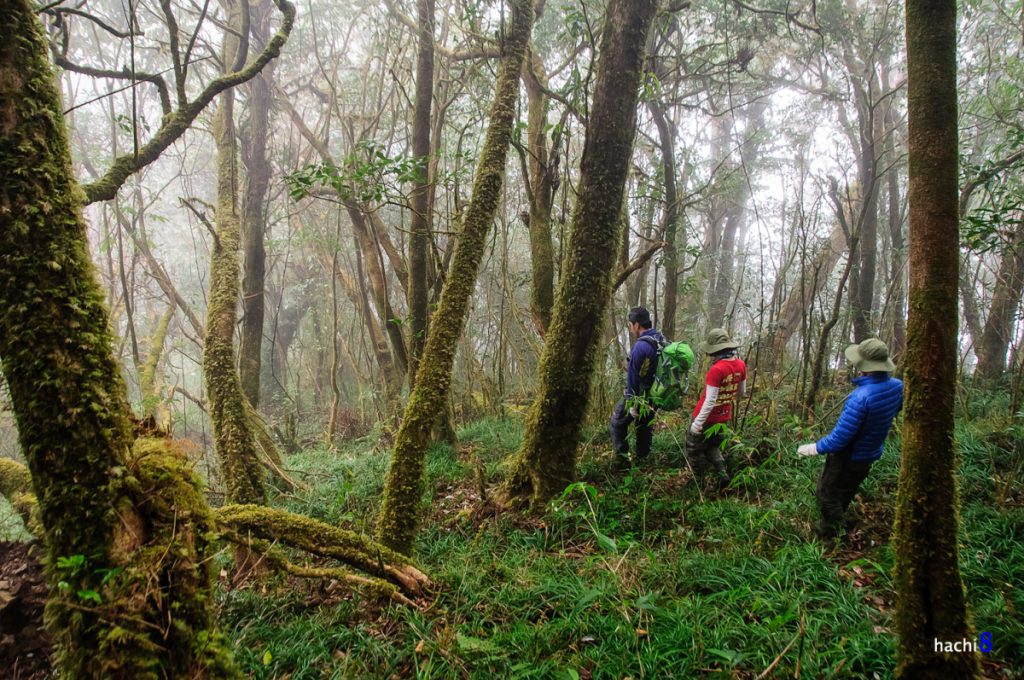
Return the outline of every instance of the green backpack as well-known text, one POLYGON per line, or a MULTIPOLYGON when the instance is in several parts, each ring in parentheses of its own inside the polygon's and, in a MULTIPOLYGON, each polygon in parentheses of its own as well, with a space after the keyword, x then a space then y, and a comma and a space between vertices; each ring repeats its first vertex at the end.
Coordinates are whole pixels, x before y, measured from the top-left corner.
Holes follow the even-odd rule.
POLYGON ((653 337, 645 336, 640 339, 645 339, 656 345, 658 357, 654 380, 649 392, 649 400, 658 410, 671 411, 681 407, 687 386, 689 370, 695 359, 693 351, 689 345, 683 342, 658 343, 653 337))

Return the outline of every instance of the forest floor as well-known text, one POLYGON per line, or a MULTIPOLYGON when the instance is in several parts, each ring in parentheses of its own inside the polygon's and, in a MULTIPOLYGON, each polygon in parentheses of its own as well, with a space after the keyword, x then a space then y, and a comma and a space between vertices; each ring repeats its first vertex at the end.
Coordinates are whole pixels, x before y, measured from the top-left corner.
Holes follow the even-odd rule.
MULTIPOLYGON (((292 680, 319 678, 694 678, 889 678, 893 674, 896 640, 892 627, 892 549, 889 540, 898 470, 899 433, 895 431, 852 508, 857 524, 845 541, 821 542, 809 528, 817 516, 813 494, 822 459, 798 459, 795 445, 824 434, 820 427, 807 431, 793 418, 767 420, 753 415, 730 440, 726 455, 734 483, 722 493, 701 495, 680 454, 685 424, 677 413, 659 421, 652 458, 627 472, 613 472, 606 429, 595 426, 582 446, 581 479, 539 516, 497 509, 492 499, 505 473, 504 463, 521 442, 522 420, 517 416, 481 420, 459 431, 459 447, 435 446, 428 456, 424 502, 429 504, 417 545, 417 559, 436 584, 436 592, 416 609, 377 601, 330 582, 270 576, 229 589, 224 553, 219 619, 234 640, 237 659, 247 677, 292 680)), ((1006 405, 972 400, 970 414, 958 426, 962 503, 961 564, 975 631, 992 633, 993 651, 983 656, 985 678, 1024 678, 1024 417, 997 416, 1006 405)), ((390 451, 371 435, 333 452, 314 448, 288 458, 285 465, 307 485, 307 490, 274 498, 274 504, 370 534, 378 507, 390 451)), ((39 566, 22 544, 0 544, 0 586, 32 594, 37 618, 42 613, 39 566)), ((10 656, 0 656, 0 677, 41 678, 46 674, 34 667, 11 677, 10 656)), ((0 630, 0 647, 27 638, 8 635, 0 630)), ((48 651, 30 658, 41 664, 48 651)))
MULTIPOLYGON (((817 516, 813 494, 822 459, 797 459, 795 446, 824 433, 804 430, 795 420, 769 423, 754 416, 731 441, 726 455, 734 480, 729 490, 702 498, 680 454, 685 425, 671 413, 658 427, 652 458, 627 472, 612 472, 607 433, 596 427, 582 450, 581 480, 539 517, 497 510, 490 499, 505 472, 503 463, 522 439, 521 418, 483 420, 461 430, 457 449, 435 445, 428 458, 425 500, 431 504, 417 544, 417 558, 438 586, 436 597, 418 609, 369 602, 332 584, 282 580, 224 592, 220 605, 245 673, 258 678, 617 678, 891 678, 897 642, 892 627, 892 550, 889 540, 898 470, 898 432, 854 503, 857 525, 845 541, 821 542, 809 528, 817 516)), ((1024 422, 987 417, 958 428, 963 522, 961 563, 975 629, 992 633, 994 651, 983 656, 985 678, 1024 678, 1024 422)), ((370 436, 336 453, 313 449, 288 459, 288 466, 304 476, 311 490, 277 501, 293 510, 369 532, 378 506, 389 453, 370 436)))
POLYGON ((9 678, 13 680, 41 680, 50 676, 53 641, 43 627, 43 613, 48 589, 42 570, 41 559, 43 551, 41 545, 10 541, 0 543, 0 678, 9 678))

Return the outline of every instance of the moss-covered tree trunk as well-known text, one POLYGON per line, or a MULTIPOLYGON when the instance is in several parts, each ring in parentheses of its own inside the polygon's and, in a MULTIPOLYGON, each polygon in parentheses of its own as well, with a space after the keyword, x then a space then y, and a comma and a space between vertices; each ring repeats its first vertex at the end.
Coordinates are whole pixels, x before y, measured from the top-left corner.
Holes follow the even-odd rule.
MULTIPOLYGON (((237 158, 234 119, 234 90, 228 89, 220 95, 220 103, 214 119, 214 134, 217 147, 217 164, 216 237, 212 247, 210 286, 203 360, 203 367, 216 448, 229 501, 235 503, 264 503, 266 489, 245 397, 242 391, 233 342, 240 286, 239 277, 240 220, 237 205, 237 158)), ((236 70, 244 62, 247 39, 240 41, 236 32, 239 26, 248 25, 245 15, 248 7, 234 0, 225 0, 231 29, 224 32, 223 60, 226 68, 236 70)))
POLYGON ((489 118, 489 124, 476 171, 471 202, 467 209, 437 310, 434 315, 413 391, 400 426, 387 479, 377 533, 380 542, 402 553, 411 552, 419 518, 423 467, 432 427, 444 406, 448 395, 457 343, 465 324, 469 300, 475 286, 479 265, 486 249, 486 238, 497 209, 505 173, 506 160, 515 121, 520 75, 533 18, 532 0, 513 0, 489 118))
POLYGON ((157 426, 164 431, 169 431, 170 421, 170 414, 165 404, 162 393, 163 382, 159 370, 161 360, 164 355, 164 348, 168 334, 170 323, 176 307, 173 301, 159 320, 150 340, 147 356, 139 371, 139 387, 143 418, 155 417, 157 426))
MULTIPOLYGON (((265 308, 265 271, 266 267, 265 236, 267 225, 267 199, 271 170, 267 155, 268 128, 273 97, 271 89, 273 66, 273 61, 247 84, 248 94, 247 102, 248 120, 241 130, 242 156, 247 172, 241 210, 241 232, 243 259, 241 333, 239 347, 239 373, 243 391, 252 406, 258 407, 260 399, 260 385, 265 308)), ((261 44, 268 40, 269 30, 268 25, 272 11, 270 0, 261 0, 253 5, 252 35, 261 44)))
POLYGON ((409 377, 410 391, 415 385, 415 376, 427 336, 428 306, 427 269, 431 243, 430 157, 431 143, 430 113, 433 96, 434 53, 434 0, 417 0, 418 43, 415 98, 412 131, 412 152, 418 168, 410 201, 412 212, 408 250, 408 275, 407 296, 410 318, 409 377))
MULTIPOLYGON (((531 46, 524 68, 524 80, 527 96, 527 135, 530 208, 527 217, 530 246, 531 270, 531 291, 530 310, 535 328, 541 336, 545 335, 549 326, 554 298, 554 253, 551 230, 551 218, 554 196, 554 187, 558 172, 558 152, 549 153, 547 145, 548 125, 547 121, 548 99, 546 92, 548 85, 543 62, 531 46)), ((557 147, 557 140, 551 146, 557 147)))
POLYGON ((601 44, 593 101, 581 166, 579 195, 571 225, 566 260, 541 361, 539 392, 529 411, 524 439, 509 490, 514 496, 531 493, 536 502, 545 502, 575 480, 576 452, 581 425, 589 401, 591 380, 601 328, 605 321, 620 227, 619 217, 635 132, 638 94, 646 37, 657 9, 657 0, 610 0, 601 44))
POLYGON ((897 594, 895 625, 899 638, 897 676, 904 678, 972 678, 978 673, 977 658, 971 653, 945 654, 934 651, 934 641, 960 641, 970 634, 963 584, 958 565, 958 506, 955 474, 954 403, 957 363, 958 311, 957 307, 958 247, 958 163, 956 61, 956 3, 952 0, 910 0, 906 3, 909 148, 909 286, 908 345, 904 360, 906 393, 902 459, 894 531, 895 562, 894 587, 897 594))
POLYGON ((47 42, 28 0, 6 0, 0 4, 0 359, 10 390, 21 446, 27 460, 46 533, 51 591, 45 619, 58 644, 57 664, 67 678, 227 677, 233 674, 226 649, 214 630, 208 514, 198 488, 179 457, 162 440, 134 440, 125 387, 113 355, 108 313, 89 255, 81 209, 83 195, 73 178, 59 92, 47 59, 47 42))

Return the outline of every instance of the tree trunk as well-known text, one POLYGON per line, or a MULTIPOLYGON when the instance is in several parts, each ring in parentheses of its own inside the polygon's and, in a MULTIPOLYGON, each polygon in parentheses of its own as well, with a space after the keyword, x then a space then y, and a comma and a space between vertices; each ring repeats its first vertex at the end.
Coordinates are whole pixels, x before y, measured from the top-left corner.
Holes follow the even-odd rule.
POLYGON ((163 402, 162 389, 162 381, 158 373, 160 362, 164 355, 164 346, 168 335, 169 325, 175 310, 175 306, 172 302, 166 311, 161 317, 150 340, 148 352, 145 361, 139 371, 139 387, 143 418, 155 417, 157 427, 164 431, 169 431, 170 425, 170 414, 166 408, 160 407, 163 402))
POLYGON ((382 259, 382 255, 373 232, 373 223, 368 219, 361 206, 353 201, 345 201, 357 244, 362 254, 362 260, 366 275, 365 280, 368 284, 380 319, 391 345, 393 361, 393 374, 387 377, 397 386, 392 395, 397 395, 408 370, 408 357, 401 325, 390 303, 386 274, 382 259))
MULTIPOLYGON (((531 48, 528 54, 524 70, 524 81, 528 105, 527 123, 528 167, 530 191, 530 206, 527 222, 529 236, 532 277, 530 309, 536 331, 543 337, 549 328, 554 295, 554 255, 551 230, 551 215, 554 197, 554 183, 558 175, 558 156, 555 150, 549 155, 546 139, 548 97, 545 92, 547 85, 543 62, 531 48)), ((557 149, 557 137, 552 146, 557 149)))
POLYGON ((989 313, 985 321, 980 340, 975 349, 978 361, 976 371, 979 378, 986 382, 992 382, 1001 378, 1006 368, 1006 357, 1008 348, 1013 336, 1013 330, 1024 287, 1024 218, 1019 213, 1016 227, 1010 242, 1003 251, 990 305, 989 313))
POLYGON ((979 662, 973 653, 943 654, 934 650, 934 640, 955 641, 971 637, 958 561, 959 516, 955 474, 954 405, 957 370, 958 311, 956 286, 950 285, 958 276, 958 163, 956 61, 956 3, 951 0, 908 0, 906 7, 909 143, 909 299, 908 346, 904 361, 906 397, 902 455, 894 531, 896 611, 894 621, 899 638, 897 675, 902 678, 976 678, 979 662))
POLYGON ((33 6, 25 0, 0 2, 0 253, 0 359, 11 396, 21 447, 27 460, 46 533, 51 594, 47 606, 47 626, 58 643, 56 664, 68 678, 235 677, 228 646, 215 629, 209 511, 183 460, 163 441, 134 439, 125 386, 113 354, 109 319, 88 250, 79 189, 74 182, 58 87, 49 66, 47 44, 33 6))
MULTIPOLYGON (((853 80, 858 119, 859 143, 857 147, 859 196, 858 215, 855 225, 859 238, 858 261, 852 271, 850 297, 853 317, 854 339, 858 342, 877 334, 873 318, 877 255, 878 229, 878 166, 879 146, 882 142, 883 116, 879 114, 879 84, 875 69, 876 65, 872 62, 871 72, 865 82, 853 80)), ((855 72, 852 62, 852 56, 848 56, 847 61, 851 74, 855 72)))
POLYGON ((430 168, 431 134, 430 115, 432 103, 434 60, 434 0, 418 0, 418 43, 416 83, 412 136, 412 153, 418 167, 410 201, 412 210, 409 242, 407 295, 410 319, 409 376, 410 391, 415 385, 415 377, 427 335, 428 321, 428 302, 427 269, 432 236, 430 227, 432 222, 430 192, 431 183, 430 168))
POLYGON ((795 332, 800 329, 803 312, 820 293, 824 289, 847 246, 846 238, 841 227, 838 223, 832 230, 829 241, 825 243, 810 263, 801 273, 801 280, 790 292, 783 303, 777 319, 777 326, 772 339, 772 352, 777 361, 782 359, 786 345, 795 332))
MULTIPOLYGON (((233 341, 239 294, 239 269, 240 223, 237 207, 237 172, 234 115, 234 89, 223 92, 214 120, 214 135, 217 147, 216 237, 213 244, 210 271, 210 290, 206 324, 207 332, 203 355, 203 366, 209 403, 209 411, 214 430, 215 444, 229 501, 233 503, 264 503, 265 486, 236 365, 233 341)), ((247 25, 248 4, 237 0, 223 0, 228 10, 231 29, 224 32, 223 59, 226 68, 233 69, 244 63, 248 34, 243 32, 241 42, 236 32, 238 26, 247 25)))
MULTIPOLYGON (((269 115, 273 99, 271 85, 273 66, 272 62, 248 83, 248 125, 243 126, 239 134, 247 179, 241 205, 241 244, 243 259, 241 336, 239 350, 239 373, 243 392, 254 408, 259 405, 263 331, 265 310, 264 284, 266 261, 264 238, 267 226, 267 196, 271 172, 266 153, 269 115)), ((271 7, 269 0, 253 3, 253 36, 261 43, 267 39, 271 7)))
MULTIPOLYGON (((891 243, 890 277, 892 291, 889 306, 891 310, 892 326, 891 357, 896 362, 906 350, 906 330, 905 313, 906 299, 905 270, 906 258, 899 176, 896 164, 895 139, 897 128, 896 114, 893 105, 886 107, 886 128, 885 155, 889 169, 887 173, 888 189, 888 219, 891 243)), ((888 79, 882 84, 888 91, 888 79)))
POLYGON ((662 104, 653 99, 647 103, 659 135, 659 144, 662 158, 665 204, 663 238, 665 244, 663 252, 663 264, 665 269, 664 298, 660 329, 666 338, 674 338, 676 333, 675 324, 677 310, 678 262, 676 245, 679 217, 679 202, 676 183, 676 165, 674 153, 675 136, 675 126, 670 126, 662 104))
MULTIPOLYGON (((711 297, 708 305, 710 326, 727 326, 726 314, 734 291, 733 271, 736 254, 736 237, 746 219, 747 202, 750 196, 750 186, 753 167, 763 134, 764 116, 767 104, 761 100, 750 104, 746 119, 745 136, 740 148, 740 164, 733 169, 735 176, 733 180, 735 185, 728 192, 732 196, 727 196, 720 244, 718 248, 718 265, 711 297)), ((726 120, 731 120, 731 116, 723 116, 726 120)))
POLYGON ((656 0, 610 0, 599 56, 593 102, 582 159, 579 196, 570 230, 567 257, 540 366, 538 394, 529 410, 524 437, 508 488, 511 495, 524 496, 530 493, 537 504, 546 502, 576 479, 576 452, 582 421, 587 409, 600 332, 605 322, 620 225, 619 218, 635 133, 638 90, 647 34, 657 9, 656 0))
POLYGON ((431 429, 448 397, 456 345, 465 325, 469 301, 475 286, 479 265, 486 249, 486 237, 497 209, 505 173, 505 164, 515 121, 520 75, 533 18, 532 0, 514 0, 498 73, 485 141, 478 163, 471 201, 467 210, 441 297, 431 325, 416 382, 399 429, 386 484, 377 532, 380 541, 398 552, 409 554, 412 549, 420 514, 422 474, 431 429))

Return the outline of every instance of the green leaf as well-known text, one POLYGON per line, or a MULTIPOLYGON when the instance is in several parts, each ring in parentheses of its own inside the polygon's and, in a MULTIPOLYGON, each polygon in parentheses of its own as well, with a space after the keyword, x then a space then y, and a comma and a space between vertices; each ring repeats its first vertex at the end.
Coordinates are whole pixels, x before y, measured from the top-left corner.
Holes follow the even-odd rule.
POLYGON ((76 591, 79 599, 86 601, 91 601, 97 603, 101 603, 102 599, 97 591, 88 589, 76 591))
POLYGON ((595 529, 594 534, 599 547, 603 550, 613 553, 617 553, 617 544, 615 540, 608 536, 596 530, 595 529))
POLYGON ((457 636, 457 643, 461 651, 481 653, 487 655, 494 655, 500 653, 500 648, 493 642, 489 640, 474 637, 458 633, 457 636))
POLYGON ((262 656, 262 662, 264 666, 269 666, 273 658, 271 653, 268 649, 262 656))

